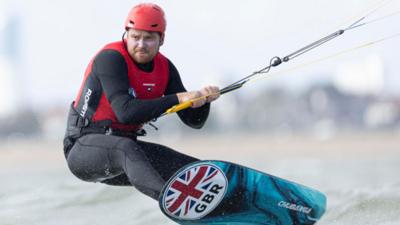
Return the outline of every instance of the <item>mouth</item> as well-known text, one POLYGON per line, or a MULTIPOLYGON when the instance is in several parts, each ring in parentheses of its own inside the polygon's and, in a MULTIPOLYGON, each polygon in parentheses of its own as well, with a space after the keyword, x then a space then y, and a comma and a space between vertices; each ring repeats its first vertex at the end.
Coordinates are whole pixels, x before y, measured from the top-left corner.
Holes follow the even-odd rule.
POLYGON ((145 54, 143 53, 148 53, 148 50, 144 48, 137 48, 136 47, 135 52, 145 54))
POLYGON ((142 55, 140 56, 147 55, 148 55, 148 52, 143 51, 139 51, 135 53, 138 55, 142 55))

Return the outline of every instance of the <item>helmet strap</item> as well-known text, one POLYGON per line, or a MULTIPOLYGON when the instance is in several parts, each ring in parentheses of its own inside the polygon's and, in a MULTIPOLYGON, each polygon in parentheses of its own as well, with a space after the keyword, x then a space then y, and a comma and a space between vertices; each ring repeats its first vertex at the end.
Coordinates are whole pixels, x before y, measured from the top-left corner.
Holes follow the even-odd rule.
POLYGON ((126 49, 127 47, 125 40, 125 36, 127 32, 128 31, 124 31, 121 38, 123 43, 125 47, 126 49))

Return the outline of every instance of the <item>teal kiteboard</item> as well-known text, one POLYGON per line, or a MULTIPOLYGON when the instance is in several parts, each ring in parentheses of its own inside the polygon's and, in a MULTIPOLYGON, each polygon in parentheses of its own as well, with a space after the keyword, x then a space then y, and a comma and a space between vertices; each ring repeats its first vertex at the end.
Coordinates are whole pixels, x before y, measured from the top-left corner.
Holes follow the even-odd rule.
POLYGON ((161 193, 159 201, 160 208, 165 215, 177 223, 185 225, 309 225, 316 223, 324 213, 326 208, 326 196, 318 191, 302 185, 279 178, 247 167, 227 162, 209 160, 211 161, 201 161, 190 164, 177 171, 166 184, 161 193))

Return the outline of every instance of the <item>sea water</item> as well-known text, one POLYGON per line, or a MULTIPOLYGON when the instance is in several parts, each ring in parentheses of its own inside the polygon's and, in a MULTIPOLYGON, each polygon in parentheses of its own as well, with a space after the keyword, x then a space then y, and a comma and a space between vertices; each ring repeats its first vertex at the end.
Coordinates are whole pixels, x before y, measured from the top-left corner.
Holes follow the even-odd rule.
MULTIPOLYGON (((130 187, 118 187, 80 181, 70 173, 62 157, 62 153, 53 153, 57 150, 45 150, 34 153, 29 152, 25 154, 60 154, 59 158, 48 157, 41 163, 33 163, 28 161, 14 166, 9 162, 5 161, 4 154, 0 154, 4 159, 0 159, 2 163, 0 174, 0 225, 154 225, 166 225, 175 224, 163 215, 159 209, 157 202, 130 187)), ((309 154, 299 154, 295 157, 271 157, 271 152, 258 152, 242 158, 243 154, 231 154, 226 160, 236 162, 319 190, 327 195, 328 205, 326 213, 317 224, 324 225, 400 225, 400 160, 399 155, 384 151, 376 153, 377 157, 366 157, 349 154, 355 150, 344 147, 339 150, 344 156, 313 157, 309 154)))

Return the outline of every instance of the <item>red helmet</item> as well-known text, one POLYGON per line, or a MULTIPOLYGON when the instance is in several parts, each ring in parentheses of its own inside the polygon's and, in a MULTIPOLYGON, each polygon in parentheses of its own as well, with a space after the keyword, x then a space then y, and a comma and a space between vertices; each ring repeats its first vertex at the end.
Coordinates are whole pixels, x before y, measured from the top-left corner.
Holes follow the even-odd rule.
POLYGON ((164 15, 164 11, 158 5, 151 3, 142 3, 133 7, 129 13, 127 18, 125 22, 125 29, 127 30, 130 28, 141 30, 159 32, 162 34, 165 32, 166 26, 166 21, 164 15))

